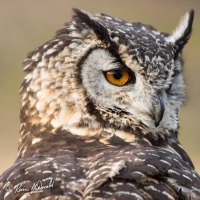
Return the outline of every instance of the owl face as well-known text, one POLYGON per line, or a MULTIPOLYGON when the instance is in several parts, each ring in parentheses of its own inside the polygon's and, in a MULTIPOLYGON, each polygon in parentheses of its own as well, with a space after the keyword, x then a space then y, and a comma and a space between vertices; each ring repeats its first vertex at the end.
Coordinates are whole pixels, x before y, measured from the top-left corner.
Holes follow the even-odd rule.
POLYGON ((86 136, 86 132, 93 135, 97 134, 103 130, 121 130, 135 133, 139 129, 144 133, 170 134, 171 131, 176 131, 178 126, 178 112, 184 100, 184 87, 182 71, 182 62, 181 53, 191 34, 193 15, 193 11, 189 14, 187 13, 178 27, 172 35, 156 31, 152 26, 139 23, 130 23, 102 14, 93 16, 87 13, 75 9, 75 15, 72 22, 67 24, 67 27, 58 31, 54 39, 49 41, 29 54, 28 58, 24 61, 25 71, 29 73, 26 77, 21 90, 23 94, 21 118, 22 123, 30 123, 36 125, 44 125, 55 129, 60 128, 68 130, 72 133, 86 136))
MULTIPOLYGON (((160 131, 165 127, 166 129, 171 128, 175 131, 177 129, 178 111, 184 99, 184 86, 182 76, 181 67, 180 65, 179 71, 175 71, 175 66, 173 63, 167 74, 165 82, 162 78, 160 82, 154 81, 156 82, 147 81, 146 76, 141 71, 141 66, 134 62, 130 65, 126 65, 120 58, 115 57, 109 50, 102 48, 93 49, 89 54, 81 66, 81 74, 82 82, 87 94, 88 98, 96 107, 100 112, 105 121, 109 119, 111 124, 112 122, 116 126, 124 126, 139 127, 142 123, 147 132, 151 126, 151 131, 160 131), (115 124, 117 118, 121 120, 121 123, 115 124)), ((159 73, 155 75, 159 76, 159 73)))

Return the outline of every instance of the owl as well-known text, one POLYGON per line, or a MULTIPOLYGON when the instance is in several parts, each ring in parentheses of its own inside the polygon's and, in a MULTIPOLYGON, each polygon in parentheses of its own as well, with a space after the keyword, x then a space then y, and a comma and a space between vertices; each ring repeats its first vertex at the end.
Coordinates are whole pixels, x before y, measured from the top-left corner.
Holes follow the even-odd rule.
POLYGON ((194 14, 193 10, 185 15, 178 26, 172 34, 160 32, 151 26, 136 22, 129 22, 103 14, 92 15, 74 8, 75 13, 71 22, 56 33, 55 37, 33 51, 29 53, 23 64, 26 75, 20 91, 22 95, 20 118, 21 122, 18 155, 14 165, 2 174, 0 178, 0 200, 11 200, 101 200, 105 199, 112 200, 174 200, 181 199, 196 200, 200 199, 200 177, 194 169, 192 162, 178 141, 178 117, 180 108, 184 101, 185 97, 183 75, 183 68, 182 51, 191 36, 194 14))

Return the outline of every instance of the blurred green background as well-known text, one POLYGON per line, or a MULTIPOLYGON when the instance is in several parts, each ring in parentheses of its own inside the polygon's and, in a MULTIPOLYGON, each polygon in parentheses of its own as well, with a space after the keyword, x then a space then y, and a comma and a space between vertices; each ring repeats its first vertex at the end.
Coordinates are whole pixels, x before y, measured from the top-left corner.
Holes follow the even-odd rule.
POLYGON ((25 74, 22 71, 22 62, 25 58, 27 53, 42 44, 53 36, 55 31, 63 27, 64 22, 70 21, 72 14, 72 8, 77 8, 86 10, 92 13, 96 13, 103 12, 115 17, 121 18, 128 21, 140 21, 146 24, 151 24, 159 30, 171 33, 176 26, 183 15, 193 7, 195 11, 194 31, 189 43, 184 50, 185 65, 184 69, 185 79, 187 87, 187 102, 182 108, 180 115, 180 133, 179 137, 182 144, 192 159, 199 174, 200 172, 200 108, 199 104, 200 100, 200 0, 170 0, 166 1, 162 0, 86 0, 19 0, 15 1, 5 0, 0 0, 0 131, 0 174, 12 165, 17 155, 17 150, 19 135, 19 119, 20 101, 21 97, 18 93, 21 83, 25 74))

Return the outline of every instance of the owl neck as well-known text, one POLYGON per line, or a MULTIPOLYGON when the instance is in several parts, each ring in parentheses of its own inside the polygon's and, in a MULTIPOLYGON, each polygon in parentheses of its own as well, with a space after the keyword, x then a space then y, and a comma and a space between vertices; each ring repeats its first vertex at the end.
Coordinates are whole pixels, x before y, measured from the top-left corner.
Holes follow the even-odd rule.
POLYGON ((64 130, 60 128, 56 130, 50 126, 45 128, 41 126, 34 125, 23 123, 21 126, 18 159, 25 157, 51 156, 66 154, 66 152, 79 152, 83 156, 88 156, 83 152, 87 149, 94 150, 97 148, 102 148, 110 146, 128 146, 132 145, 134 149, 137 145, 137 147, 150 146, 156 146, 167 150, 176 154, 181 157, 192 166, 193 166, 191 161, 179 143, 177 139, 177 132, 172 132, 170 137, 166 136, 164 137, 160 137, 155 138, 154 135, 149 133, 144 136, 141 130, 137 129, 134 134, 132 133, 120 130, 117 130, 110 128, 106 130, 96 130, 96 134, 94 134, 89 137, 85 137, 78 135, 76 135, 68 131, 64 130))

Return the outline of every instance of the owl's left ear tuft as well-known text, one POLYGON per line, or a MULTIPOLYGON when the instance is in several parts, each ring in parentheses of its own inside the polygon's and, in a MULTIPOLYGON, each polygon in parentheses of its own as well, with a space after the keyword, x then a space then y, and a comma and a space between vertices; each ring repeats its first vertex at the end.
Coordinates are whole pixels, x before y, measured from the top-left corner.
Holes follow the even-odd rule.
POLYGON ((182 50, 185 45, 186 45, 190 38, 192 32, 192 28, 194 17, 194 12, 193 8, 189 13, 186 13, 175 30, 172 35, 165 39, 169 42, 175 45, 176 53, 175 52, 175 57, 179 56, 178 55, 182 50))

